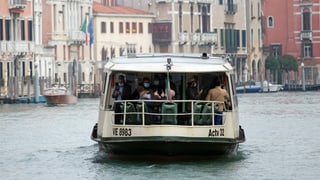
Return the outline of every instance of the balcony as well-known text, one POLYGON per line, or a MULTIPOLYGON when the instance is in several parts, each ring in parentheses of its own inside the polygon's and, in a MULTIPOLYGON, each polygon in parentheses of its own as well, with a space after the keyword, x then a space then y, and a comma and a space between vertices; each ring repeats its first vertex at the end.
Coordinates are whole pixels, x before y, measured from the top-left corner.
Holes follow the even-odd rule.
POLYGON ((22 9, 26 8, 27 4, 27 0, 10 0, 9 3, 9 7, 10 11, 12 9, 22 9))
POLYGON ((170 3, 172 1, 170 0, 156 0, 156 3, 170 3))
POLYGON ((36 44, 35 49, 36 54, 41 55, 48 56, 52 56, 53 58, 54 54, 53 48, 47 48, 42 45, 37 45, 36 44))
POLYGON ((237 4, 226 4, 225 9, 225 14, 228 15, 234 15, 237 11, 238 7, 237 9, 237 4))
POLYGON ((33 42, 21 41, 1 41, 0 44, 0 54, 7 53, 11 54, 12 55, 22 55, 29 54, 34 52, 34 44, 33 42))
POLYGON ((201 46, 207 46, 205 45, 209 46, 217 44, 217 34, 215 33, 193 33, 189 35, 191 36, 190 37, 191 45, 193 45, 197 44, 201 46))
POLYGON ((302 31, 301 32, 301 38, 300 36, 301 40, 312 40, 312 31, 310 30, 304 30, 302 31))
POLYGON ((183 32, 179 33, 179 45, 183 45, 187 43, 188 41, 188 33, 186 32, 183 32))
POLYGON ((190 34, 190 41, 191 45, 196 45, 200 40, 200 34, 202 33, 194 33, 190 34))
POLYGON ((199 46, 200 45, 213 45, 217 44, 217 34, 215 33, 202 33, 200 36, 199 46))
POLYGON ((212 2, 212 0, 199 0, 196 2, 200 3, 204 3, 211 4, 212 2))
POLYGON ((84 32, 80 31, 71 31, 70 33, 69 31, 69 36, 68 40, 69 44, 77 44, 79 45, 85 43, 86 39, 86 34, 84 32))

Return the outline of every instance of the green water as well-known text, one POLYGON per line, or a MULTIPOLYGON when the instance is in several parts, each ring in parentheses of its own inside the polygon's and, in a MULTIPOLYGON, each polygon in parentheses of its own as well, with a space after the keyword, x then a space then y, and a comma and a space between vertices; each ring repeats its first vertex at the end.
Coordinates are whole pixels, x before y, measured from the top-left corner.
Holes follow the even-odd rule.
POLYGON ((98 117, 98 99, 80 99, 78 105, 66 106, 48 107, 44 104, 26 104, 0 105, 0 179, 131 179, 237 179, 317 179, 320 175, 319 167, 320 163, 320 92, 281 92, 268 94, 239 94, 240 122, 246 133, 247 141, 241 144, 237 155, 213 157, 209 158, 205 157, 200 159, 186 158, 177 159, 162 157, 155 159, 116 159, 107 154, 98 151, 98 145, 89 139, 92 128, 98 117))

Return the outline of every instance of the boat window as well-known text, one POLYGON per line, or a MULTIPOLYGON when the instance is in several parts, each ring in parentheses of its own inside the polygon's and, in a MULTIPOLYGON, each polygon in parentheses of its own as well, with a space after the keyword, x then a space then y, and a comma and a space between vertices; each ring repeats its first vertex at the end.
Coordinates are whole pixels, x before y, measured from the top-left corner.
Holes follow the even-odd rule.
POLYGON ((103 101, 105 96, 104 95, 106 90, 107 80, 108 74, 106 73, 102 75, 104 76, 102 77, 104 80, 102 86, 103 87, 100 98, 100 104, 103 104, 103 101))
POLYGON ((235 75, 233 74, 229 75, 231 76, 230 79, 231 79, 232 91, 233 97, 232 95, 233 99, 233 102, 232 102, 235 108, 236 107, 238 106, 238 102, 237 95, 235 88, 236 88, 235 85, 235 75))

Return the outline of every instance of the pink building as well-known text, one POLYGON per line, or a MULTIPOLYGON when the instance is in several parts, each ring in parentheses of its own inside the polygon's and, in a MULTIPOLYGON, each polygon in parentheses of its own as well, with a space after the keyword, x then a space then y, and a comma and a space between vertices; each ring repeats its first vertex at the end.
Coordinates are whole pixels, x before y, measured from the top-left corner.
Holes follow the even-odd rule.
MULTIPOLYGON (((304 66, 305 76, 305 81, 307 85, 320 84, 320 24, 320 0, 262 0, 262 9, 264 18, 263 25, 264 32, 263 36, 264 52, 265 56, 272 55, 283 55, 288 54, 293 56, 298 59, 299 63, 304 66)), ((302 83, 302 65, 299 68, 299 72, 296 76, 293 72, 290 77, 291 80, 295 80, 296 83, 302 83)))
POLYGON ((16 97, 18 96, 18 89, 14 88, 14 82, 21 82, 25 78, 32 77, 34 70, 33 59, 32 59, 34 52, 34 40, 33 27, 32 6, 31 2, 26 0, 7 0, 1 1, 0 10, 0 96, 8 95, 9 94, 16 97))

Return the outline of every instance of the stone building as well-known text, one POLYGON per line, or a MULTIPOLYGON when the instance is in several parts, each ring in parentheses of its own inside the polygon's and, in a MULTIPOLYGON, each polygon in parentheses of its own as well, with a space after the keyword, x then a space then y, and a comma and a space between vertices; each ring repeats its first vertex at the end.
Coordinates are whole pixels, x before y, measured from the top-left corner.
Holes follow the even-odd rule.
MULTIPOLYGON (((0 92, 1 96, 5 96, 16 99, 19 96, 25 95, 25 84, 34 79, 34 75, 38 72, 43 75, 49 71, 53 72, 51 68, 46 66, 43 62, 48 61, 49 63, 53 56, 51 52, 42 45, 42 0, 34 0, 30 1, 24 0, 12 0, 8 1, 2 1, 0 8, 0 92)), ((31 93, 29 89, 29 94, 31 93)))
POLYGON ((251 80, 260 81, 264 80, 264 63, 261 57, 262 52, 261 5, 260 1, 252 0, 248 1, 236 0, 152 0, 145 1, 141 0, 122 0, 117 2, 134 8, 146 10, 155 14, 155 18, 152 25, 152 40, 155 52, 190 53, 200 53, 205 52, 212 55, 221 56, 228 56, 236 71, 236 81, 239 82, 251 80))
POLYGON ((302 84, 303 78, 303 70, 304 72, 306 85, 311 85, 320 84, 320 39, 320 12, 319 8, 320 0, 284 0, 280 1, 274 0, 263 0, 262 5, 264 24, 263 22, 264 31, 263 35, 264 53, 265 57, 269 56, 291 55, 298 59, 300 65, 298 73, 291 73, 289 78, 283 78, 285 84, 302 84))

